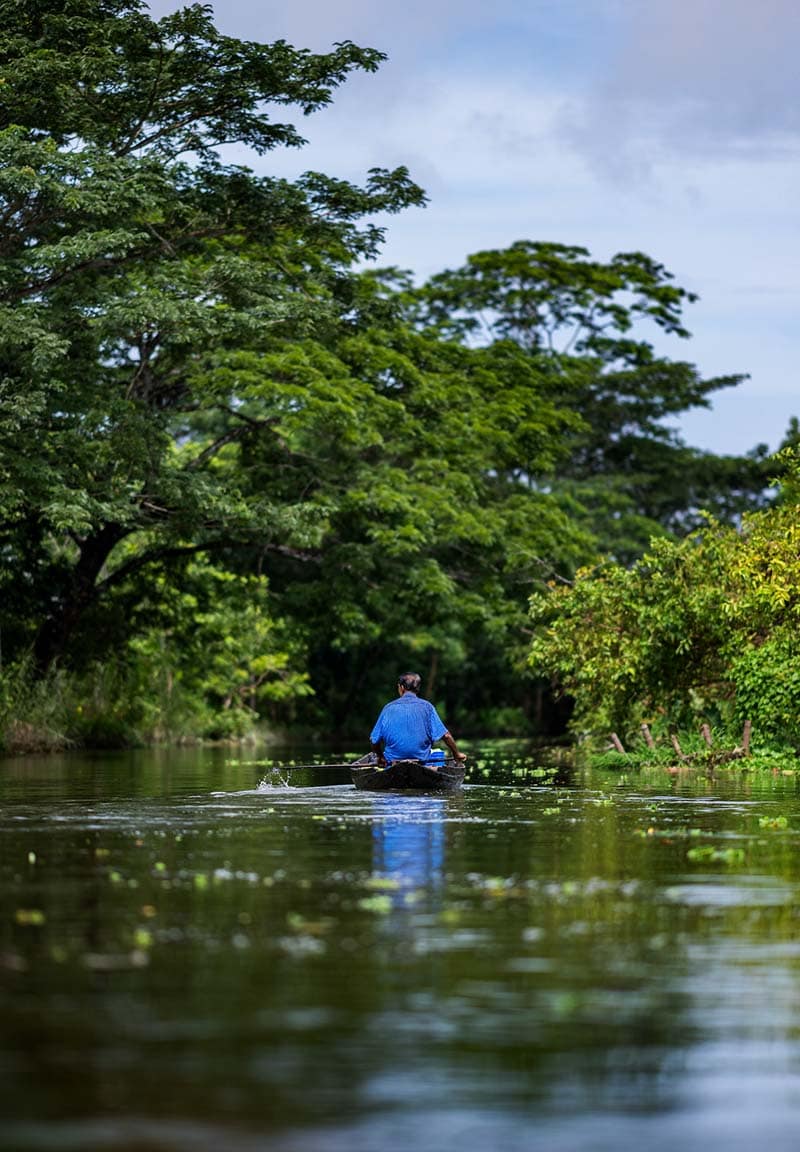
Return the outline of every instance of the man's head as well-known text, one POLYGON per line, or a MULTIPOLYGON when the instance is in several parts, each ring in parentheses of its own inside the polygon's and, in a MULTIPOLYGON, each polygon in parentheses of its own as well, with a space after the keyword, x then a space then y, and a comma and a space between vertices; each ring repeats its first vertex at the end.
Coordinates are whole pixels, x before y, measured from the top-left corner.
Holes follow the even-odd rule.
POLYGON ((421 686, 421 675, 410 672, 402 674, 398 677, 397 685, 399 689, 417 694, 419 693, 421 686))

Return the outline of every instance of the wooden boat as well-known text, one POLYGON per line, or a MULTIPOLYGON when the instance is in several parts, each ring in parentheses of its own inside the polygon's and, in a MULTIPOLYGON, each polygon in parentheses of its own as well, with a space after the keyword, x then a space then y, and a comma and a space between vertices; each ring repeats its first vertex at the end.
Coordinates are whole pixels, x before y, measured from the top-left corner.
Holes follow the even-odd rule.
POLYGON ((458 790, 463 783, 465 772, 464 763, 453 758, 446 759, 439 766, 431 766, 419 760, 397 760, 384 768, 378 767, 376 755, 371 754, 350 765, 351 777, 356 789, 372 791, 408 791, 445 792, 458 790))

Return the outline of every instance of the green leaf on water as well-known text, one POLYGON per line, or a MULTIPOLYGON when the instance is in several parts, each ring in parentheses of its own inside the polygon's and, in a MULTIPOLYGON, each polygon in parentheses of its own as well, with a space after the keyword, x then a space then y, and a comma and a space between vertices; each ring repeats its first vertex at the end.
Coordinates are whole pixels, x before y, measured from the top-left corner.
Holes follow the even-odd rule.
POLYGON ((705 845, 690 849, 687 853, 687 859, 694 862, 710 862, 723 863, 731 865, 742 863, 745 858, 744 849, 739 848, 717 849, 710 845, 705 845))
POLYGON ((21 925, 32 926, 40 926, 44 924, 46 920, 45 914, 40 909, 27 909, 21 908, 16 910, 15 915, 15 922, 21 925))
POLYGON ((369 897, 364 897, 357 902, 357 907, 360 909, 382 915, 388 914, 392 909, 392 901, 390 897, 386 895, 376 895, 369 897))
POLYGON ((788 820, 786 816, 780 815, 775 817, 764 816, 759 818, 759 827, 766 829, 784 829, 788 827, 788 820))

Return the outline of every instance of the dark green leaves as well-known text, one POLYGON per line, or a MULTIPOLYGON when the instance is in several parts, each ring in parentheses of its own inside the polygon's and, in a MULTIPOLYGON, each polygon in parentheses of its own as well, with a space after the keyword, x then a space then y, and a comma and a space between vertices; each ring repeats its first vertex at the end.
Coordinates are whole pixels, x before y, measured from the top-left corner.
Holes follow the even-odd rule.
POLYGON ((305 116, 330 102, 333 92, 353 70, 375 71, 383 54, 342 41, 328 54, 316 55, 280 41, 267 46, 224 36, 214 26, 210 6, 192 5, 154 22, 141 2, 130 0, 2 0, 0 12, 0 128, 15 124, 63 143, 76 139, 110 149, 116 156, 144 152, 170 158, 189 152, 204 157, 226 142, 241 142, 260 154, 280 145, 299 146, 305 141, 292 124, 273 120, 270 107, 294 106, 305 116))

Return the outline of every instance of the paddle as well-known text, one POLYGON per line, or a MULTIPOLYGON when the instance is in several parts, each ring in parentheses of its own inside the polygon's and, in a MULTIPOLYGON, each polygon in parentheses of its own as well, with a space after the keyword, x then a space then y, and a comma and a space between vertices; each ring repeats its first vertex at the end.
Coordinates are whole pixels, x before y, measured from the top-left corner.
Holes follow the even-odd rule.
POLYGON ((303 764, 284 764, 278 763, 267 765, 262 763, 256 765, 260 767, 267 767, 271 770, 279 771, 300 770, 332 770, 336 769, 341 770, 347 769, 354 766, 364 767, 369 765, 359 765, 357 761, 351 762, 330 763, 322 764, 315 763, 303 764))
POLYGON ((374 767, 378 765, 368 762, 365 757, 354 761, 327 763, 285 763, 262 760, 244 761, 229 761, 228 763, 237 765, 277 771, 304 770, 318 769, 325 770, 344 770, 353 767, 374 767))
MULTIPOLYGON (((276 771, 303 770, 343 770, 353 768, 376 768, 380 766, 376 762, 366 763, 360 760, 346 762, 332 763, 315 763, 299 764, 269 763, 262 761, 249 762, 249 765, 276 771)), ((444 766, 444 762, 438 762, 427 765, 431 767, 444 766)))

